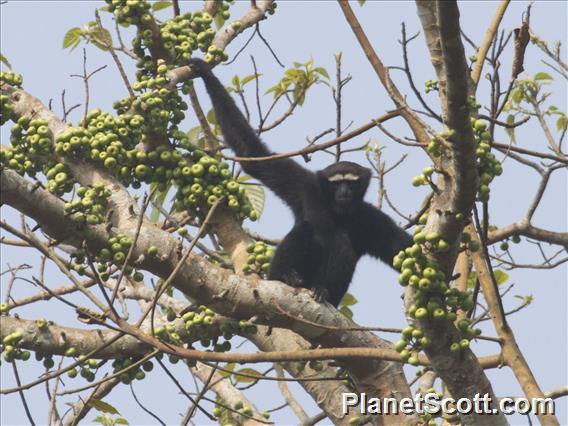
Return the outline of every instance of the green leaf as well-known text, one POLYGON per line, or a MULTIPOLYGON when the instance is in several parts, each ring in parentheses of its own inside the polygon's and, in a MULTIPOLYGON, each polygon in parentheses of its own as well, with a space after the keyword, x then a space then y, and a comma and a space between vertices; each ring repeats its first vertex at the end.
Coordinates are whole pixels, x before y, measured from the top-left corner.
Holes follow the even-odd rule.
POLYGON ((568 116, 564 114, 557 119, 556 124, 557 130, 560 132, 562 132, 566 130, 568 126, 568 116))
MULTIPOLYGON (((172 185, 170 181, 167 187, 164 191, 155 191, 153 198, 153 202, 154 206, 150 215, 150 222, 155 224, 158 220, 160 215, 160 211, 158 207, 163 207, 165 200, 170 189, 172 185)), ((154 182, 151 186, 151 189, 157 185, 154 182)))
POLYGON ((94 28, 87 34, 89 39, 95 46, 104 51, 108 51, 108 46, 112 46, 112 37, 109 31, 103 28, 94 28))
MULTIPOLYGON (((279 85, 276 85, 268 89, 265 93, 265 95, 271 93, 271 92, 275 92, 279 89, 279 85)), ((276 93, 275 94, 276 97, 276 93)))
POLYGON ((0 53, 0 62, 4 63, 9 69, 12 69, 12 67, 10 63, 4 55, 0 53))
POLYGON ((114 414, 120 414, 116 408, 109 404, 101 400, 95 399, 91 399, 88 403, 87 405, 91 407, 100 412, 114 414))
POLYGON ((350 306, 354 305, 358 303, 358 300, 350 293, 346 293, 343 297, 340 303, 340 305, 346 306, 350 306))
POLYGON ((553 77, 549 74, 545 72, 539 72, 534 76, 534 80, 538 81, 542 80, 546 81, 550 81, 553 80, 553 77))
POLYGON ((558 107, 554 105, 550 105, 548 108, 546 113, 549 114, 558 114, 558 107))
POLYGON ((257 382, 260 378, 264 377, 263 374, 256 370, 251 368, 244 368, 239 370, 235 373, 240 373, 250 375, 258 376, 258 378, 254 378, 241 376, 235 374, 234 376, 235 382, 240 383, 252 383, 257 382))
POLYGON ((225 20, 221 14, 216 14, 214 18, 214 20, 217 30, 224 26, 225 20))
POLYGON ((328 73, 326 69, 322 67, 318 67, 313 70, 318 73, 327 79, 329 79, 330 78, 328 73))
POLYGON ((285 75, 293 79, 295 79, 301 77, 303 74, 303 72, 297 69, 292 68, 285 71, 285 75))
POLYGON ((350 319, 353 319, 353 312, 349 307, 345 306, 341 306, 339 309, 339 312, 346 317, 350 319))
POLYGON ((172 2, 168 1, 158 1, 152 4, 152 10, 154 11, 158 11, 172 6, 172 2))
POLYGON ((263 211, 265 198, 265 194, 264 190, 261 185, 253 184, 244 185, 245 194, 249 200, 254 209, 258 213, 259 219, 263 211))
POLYGON ((514 295, 515 298, 522 300, 523 303, 527 305, 530 305, 534 300, 534 296, 532 295, 523 296, 519 295, 514 295))
POLYGON ((114 420, 115 424, 118 424, 129 425, 129 421, 128 423, 127 419, 121 417, 114 420))
POLYGON ((509 277, 509 275, 503 271, 498 269, 497 269, 493 271, 493 273, 494 277, 498 285, 501 285, 508 281, 509 277))
MULTIPOLYGON (((505 127, 505 131, 509 138, 513 144, 516 144, 515 128, 513 127, 505 127)), ((515 120, 515 116, 511 114, 509 114, 506 119, 506 123, 509 124, 513 124, 515 120)))
POLYGON ((73 50, 78 46, 81 40, 82 31, 81 28, 76 27, 67 31, 67 32, 64 37, 63 44, 63 49, 65 49, 69 48, 73 50))
POLYGON ((362 6, 365 4, 366 0, 358 0, 359 5, 362 6))
POLYGON ((189 141, 193 144, 197 146, 201 145, 200 144, 200 138, 202 134, 202 130, 201 126, 196 126, 188 131, 187 134, 189 141))
POLYGON ((248 181, 252 179, 252 177, 248 175, 241 175, 235 180, 239 183, 243 183, 248 181))
POLYGON ((217 123, 216 116, 215 117, 215 112, 212 108, 207 114, 206 119, 207 117, 208 122, 214 125, 218 124, 217 123))
POLYGON ((242 86, 243 86, 258 77, 262 76, 262 74, 251 74, 251 75, 244 77, 241 82, 242 86))
POLYGON ((234 370, 236 366, 236 363, 227 363, 223 368, 224 371, 219 370, 219 374, 224 377, 229 377, 232 373, 234 370))
POLYGON ((237 89, 238 91, 239 87, 239 85, 240 79, 239 81, 239 76, 235 74, 232 79, 231 82, 237 89))
POLYGON ((473 271, 469 273, 467 281, 467 287, 470 288, 474 288, 477 280, 477 273, 474 271, 473 271))
POLYGON ((294 90, 293 93, 293 100, 297 102, 300 107, 304 104, 306 92, 300 85, 297 85, 294 90))
POLYGON ((514 89, 511 95, 511 97, 512 101, 518 104, 522 101, 523 97, 523 92, 521 89, 517 88, 518 89, 514 89))
POLYGON ((93 419, 94 424, 95 423, 99 423, 105 425, 107 425, 109 419, 105 416, 97 416, 97 417, 93 419))

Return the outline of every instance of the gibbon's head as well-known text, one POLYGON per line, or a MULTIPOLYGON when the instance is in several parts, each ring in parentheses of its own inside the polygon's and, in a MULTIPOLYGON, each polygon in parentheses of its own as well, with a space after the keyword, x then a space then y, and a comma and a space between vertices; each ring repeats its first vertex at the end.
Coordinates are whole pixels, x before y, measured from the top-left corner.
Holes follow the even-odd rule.
POLYGON ((318 179, 324 196, 327 202, 332 208, 335 213, 341 216, 347 215, 357 208, 362 202, 370 180, 371 174, 371 170, 356 163, 346 161, 342 161, 331 165, 317 172, 318 179))

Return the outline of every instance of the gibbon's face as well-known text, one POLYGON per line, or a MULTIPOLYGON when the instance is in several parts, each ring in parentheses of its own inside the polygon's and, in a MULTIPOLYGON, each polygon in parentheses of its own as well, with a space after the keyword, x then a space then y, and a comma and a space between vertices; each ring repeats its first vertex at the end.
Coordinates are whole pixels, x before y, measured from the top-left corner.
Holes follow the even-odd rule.
POLYGON ((360 205, 362 201, 369 183, 370 175, 370 170, 355 163, 349 162, 339 162, 324 169, 318 173, 324 194, 335 213, 339 215, 346 215, 350 213, 360 205))

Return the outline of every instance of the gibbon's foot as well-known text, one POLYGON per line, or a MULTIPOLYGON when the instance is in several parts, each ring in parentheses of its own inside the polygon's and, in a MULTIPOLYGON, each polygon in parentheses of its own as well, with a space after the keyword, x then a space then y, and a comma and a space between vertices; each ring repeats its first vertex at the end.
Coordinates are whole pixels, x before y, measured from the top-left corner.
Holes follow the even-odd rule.
POLYGON ((298 288, 308 288, 304 285, 304 281, 302 277, 298 272, 292 269, 284 274, 280 275, 272 276, 269 273, 268 278, 270 280, 274 280, 281 281, 287 284, 291 287, 298 288))
POLYGON ((316 287, 311 290, 312 292, 312 296, 318 303, 322 303, 327 302, 329 294, 329 292, 327 288, 323 287, 316 287))
POLYGON ((288 284, 288 285, 296 288, 300 288, 305 287, 304 284, 305 284, 303 279, 301 275, 296 271, 295 270, 291 270, 283 277, 282 281, 288 284))

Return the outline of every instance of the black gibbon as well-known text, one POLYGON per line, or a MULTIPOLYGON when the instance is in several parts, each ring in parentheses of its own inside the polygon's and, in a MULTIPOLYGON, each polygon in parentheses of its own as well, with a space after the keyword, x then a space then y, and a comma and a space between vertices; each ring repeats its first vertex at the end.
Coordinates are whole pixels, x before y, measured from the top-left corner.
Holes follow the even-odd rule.
MULTIPOLYGON (((311 289, 319 302, 326 300, 337 307, 347 291, 359 258, 367 253, 390 265, 395 254, 412 244, 412 238, 391 219, 377 208, 363 200, 371 175, 371 170, 352 162, 342 161, 331 165, 315 173, 287 158, 266 161, 240 162, 244 171, 262 182, 288 205, 295 217, 295 225, 278 246, 272 261, 268 276, 272 280, 279 280, 291 286, 311 289)), ((262 157, 272 155, 264 143, 260 140, 220 81, 215 77, 207 63, 200 59, 193 58, 188 64, 196 74, 203 79, 226 143, 240 157, 262 157)))

